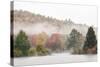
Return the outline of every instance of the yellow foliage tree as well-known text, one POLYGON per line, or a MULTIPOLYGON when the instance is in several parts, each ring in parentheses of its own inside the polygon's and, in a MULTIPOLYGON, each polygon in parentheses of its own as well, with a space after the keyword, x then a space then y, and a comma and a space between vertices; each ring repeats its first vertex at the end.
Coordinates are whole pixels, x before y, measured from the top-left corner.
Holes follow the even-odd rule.
POLYGON ((38 33, 36 41, 36 45, 45 45, 46 42, 48 38, 48 35, 44 32, 43 32, 39 34, 38 33))

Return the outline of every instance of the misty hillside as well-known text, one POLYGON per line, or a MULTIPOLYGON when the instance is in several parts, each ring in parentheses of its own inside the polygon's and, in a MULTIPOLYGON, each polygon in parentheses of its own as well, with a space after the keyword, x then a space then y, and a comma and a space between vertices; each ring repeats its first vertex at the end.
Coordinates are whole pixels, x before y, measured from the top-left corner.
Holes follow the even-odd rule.
MULTIPOLYGON (((85 36, 87 32, 89 26, 81 24, 81 21, 80 24, 75 24, 74 21, 70 20, 72 19, 64 20, 60 20, 55 18, 42 16, 43 15, 33 13, 26 11, 19 10, 18 12, 18 10, 14 10, 13 14, 14 12, 14 34, 17 34, 20 30, 24 30, 27 34, 34 34, 42 32, 46 32, 47 34, 51 34, 57 32, 61 33, 62 34, 70 34, 71 31, 73 31, 71 30, 75 28, 77 30, 85 36)), ((98 29, 94 28, 95 31, 98 31, 96 30, 98 29)))

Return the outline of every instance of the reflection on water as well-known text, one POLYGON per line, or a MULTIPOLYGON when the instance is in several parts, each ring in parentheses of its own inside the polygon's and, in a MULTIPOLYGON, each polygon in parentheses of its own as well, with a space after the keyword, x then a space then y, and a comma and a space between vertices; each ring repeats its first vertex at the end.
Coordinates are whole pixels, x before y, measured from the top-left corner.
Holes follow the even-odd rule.
POLYGON ((69 63, 82 62, 90 62, 97 61, 97 55, 72 55, 69 53, 57 53, 47 56, 42 56, 28 57, 14 58, 14 64, 15 66, 19 65, 17 66, 22 65, 31 65, 44 64, 51 64, 64 63, 69 63))

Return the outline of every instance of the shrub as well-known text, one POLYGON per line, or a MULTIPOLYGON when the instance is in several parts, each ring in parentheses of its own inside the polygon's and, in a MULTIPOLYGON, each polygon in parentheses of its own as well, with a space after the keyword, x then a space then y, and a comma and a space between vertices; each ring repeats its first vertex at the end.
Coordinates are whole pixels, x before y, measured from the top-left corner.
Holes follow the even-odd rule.
POLYGON ((50 54, 49 50, 42 45, 37 45, 36 48, 37 54, 40 56, 42 56, 50 54))
POLYGON ((28 56, 35 56, 36 54, 36 49, 34 48, 30 48, 28 52, 28 56))
POLYGON ((16 48, 15 50, 14 48, 14 57, 18 57, 22 56, 22 51, 16 48))

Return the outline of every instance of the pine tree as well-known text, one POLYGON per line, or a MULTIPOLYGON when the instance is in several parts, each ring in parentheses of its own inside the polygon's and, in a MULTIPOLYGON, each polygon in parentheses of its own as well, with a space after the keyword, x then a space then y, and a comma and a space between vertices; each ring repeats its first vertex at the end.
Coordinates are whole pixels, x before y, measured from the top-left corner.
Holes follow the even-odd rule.
MULTIPOLYGON (((86 38, 83 49, 85 53, 88 53, 88 49, 96 48, 95 49, 94 53, 95 51, 96 54, 97 50, 97 41, 96 37, 95 32, 93 29, 93 27, 89 27, 88 31, 86 35, 86 38)), ((92 51, 91 49, 91 53, 93 53, 92 51)), ((90 51, 89 52, 90 54, 90 51)))
POLYGON ((26 33, 21 30, 18 35, 17 35, 15 39, 15 43, 14 47, 15 49, 19 49, 22 53, 22 56, 27 56, 28 55, 28 51, 30 47, 30 45, 27 35, 25 34, 26 33))
POLYGON ((78 45, 79 44, 80 45, 82 41, 81 41, 83 37, 82 34, 81 34, 75 29, 74 28, 70 34, 69 38, 68 39, 69 43, 68 48, 74 47, 78 45))
POLYGON ((69 36, 68 41, 69 42, 67 46, 67 49, 71 49, 73 54, 74 53, 77 54, 75 53, 79 54, 82 49, 82 45, 84 41, 84 38, 80 32, 79 32, 75 29, 73 29, 69 36))

